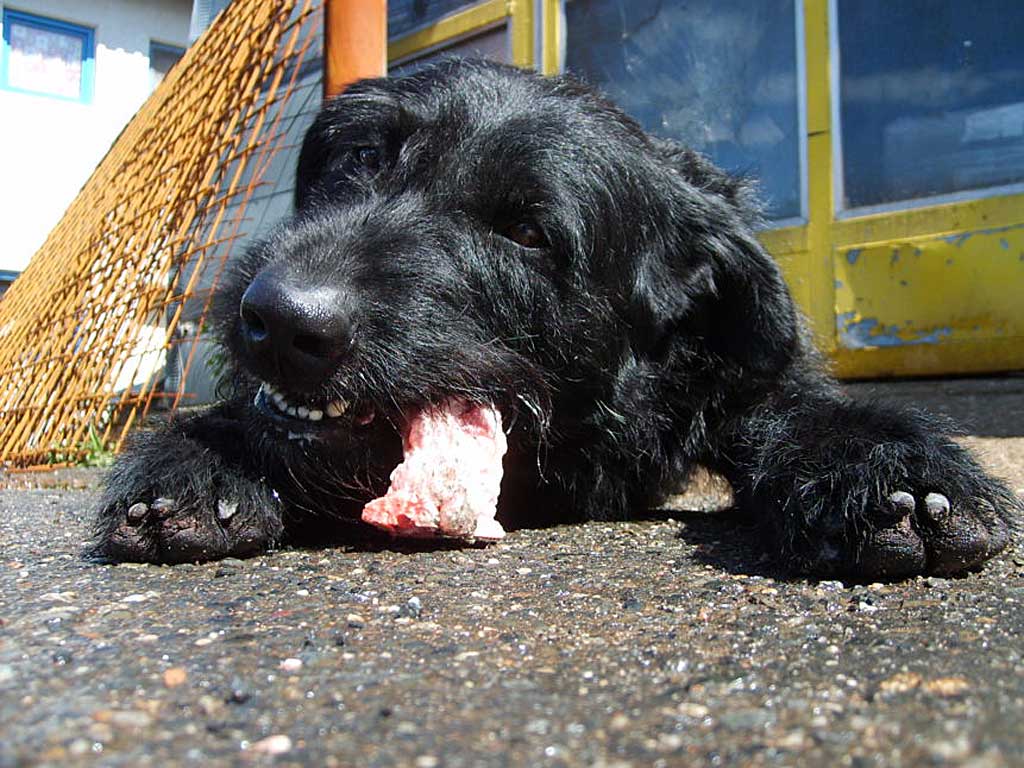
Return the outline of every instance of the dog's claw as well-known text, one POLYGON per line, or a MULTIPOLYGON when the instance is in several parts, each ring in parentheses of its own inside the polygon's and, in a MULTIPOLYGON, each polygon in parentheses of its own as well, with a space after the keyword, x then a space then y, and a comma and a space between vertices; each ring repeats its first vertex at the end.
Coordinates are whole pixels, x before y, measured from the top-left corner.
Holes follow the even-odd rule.
POLYGON ((177 502, 175 499, 166 497, 161 497, 154 500, 150 507, 151 510, 159 514, 171 513, 175 511, 177 507, 177 502))
POLYGON ((897 520, 913 514, 916 507, 916 502, 913 495, 904 491, 896 491, 889 496, 889 500, 897 520))
POLYGON ((126 515, 128 524, 134 526, 141 524, 149 514, 150 509, 148 505, 142 502, 131 505, 128 509, 126 515))
POLYGON ((937 493, 929 493, 925 498, 924 508, 928 518, 934 523, 941 525, 945 525, 950 521, 951 513, 951 509, 949 499, 944 495, 937 493))
POLYGON ((220 499, 217 504, 217 518, 223 523, 225 523, 233 517, 237 511, 239 505, 237 501, 232 501, 225 499, 220 499))

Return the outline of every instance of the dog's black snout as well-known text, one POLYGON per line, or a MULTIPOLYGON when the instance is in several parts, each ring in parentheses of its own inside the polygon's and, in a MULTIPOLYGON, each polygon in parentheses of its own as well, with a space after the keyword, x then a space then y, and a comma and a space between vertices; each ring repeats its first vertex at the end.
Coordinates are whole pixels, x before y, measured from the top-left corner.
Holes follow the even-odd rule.
POLYGON ((240 307, 240 323, 243 340, 260 372, 270 379, 311 380, 328 375, 351 348, 353 340, 353 320, 350 305, 343 291, 327 286, 303 286, 297 281, 279 276, 271 270, 258 274, 243 295, 240 307))

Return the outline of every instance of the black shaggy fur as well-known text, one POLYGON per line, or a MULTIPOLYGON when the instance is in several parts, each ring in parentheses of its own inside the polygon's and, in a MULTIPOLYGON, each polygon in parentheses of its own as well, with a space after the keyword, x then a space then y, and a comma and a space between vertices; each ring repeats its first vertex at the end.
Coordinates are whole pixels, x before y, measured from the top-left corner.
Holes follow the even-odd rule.
POLYGON ((382 493, 401 455, 400 426, 411 411, 455 395, 500 407, 510 440, 498 516, 508 528, 587 519, 622 519, 655 506, 700 463, 730 480, 738 507, 762 524, 773 549, 796 571, 896 578, 916 573, 955 573, 976 566, 1005 547, 1019 503, 925 414, 850 401, 823 370, 776 265, 755 239, 757 215, 750 188, 684 147, 652 138, 619 110, 570 78, 545 78, 493 64, 452 61, 400 79, 362 81, 326 106, 304 139, 293 216, 240 260, 220 294, 215 317, 232 366, 233 394, 209 412, 136 439, 110 475, 98 522, 95 554, 108 559, 174 562, 256 554, 298 533, 336 537, 367 500, 382 493), (261 381, 312 409, 341 397, 351 404, 345 416, 313 423, 280 415, 259 392, 261 381), (286 321, 300 326, 287 348, 268 348, 265 308, 286 306, 286 321))

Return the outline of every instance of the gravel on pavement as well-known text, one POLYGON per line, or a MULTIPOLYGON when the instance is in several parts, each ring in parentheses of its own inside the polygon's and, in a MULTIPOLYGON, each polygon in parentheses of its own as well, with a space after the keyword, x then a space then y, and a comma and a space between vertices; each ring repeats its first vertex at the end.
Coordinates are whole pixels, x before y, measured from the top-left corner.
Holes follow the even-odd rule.
MULTIPOLYGON (((504 542, 481 548, 385 548, 364 544, 320 550, 285 550, 246 560, 171 567, 91 564, 80 557, 96 497, 94 472, 70 471, 42 480, 11 476, 0 494, 0 768, 28 765, 597 766, 753 765, 820 766, 1024 766, 1024 558, 1018 545, 977 573, 956 579, 920 578, 892 585, 788 580, 760 556, 750 531, 724 513, 670 510, 643 521, 511 532, 504 542)), ((977 428, 969 440, 1016 488, 1024 491, 1024 429, 1008 436, 977 428)), ((689 508, 716 507, 712 484, 680 503, 689 508)))

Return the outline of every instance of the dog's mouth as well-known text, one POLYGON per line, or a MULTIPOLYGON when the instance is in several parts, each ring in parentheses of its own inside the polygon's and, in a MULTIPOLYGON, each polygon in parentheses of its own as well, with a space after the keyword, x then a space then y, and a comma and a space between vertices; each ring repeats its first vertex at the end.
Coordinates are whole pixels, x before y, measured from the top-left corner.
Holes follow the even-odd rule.
MULTIPOLYGON (((427 403, 419 408, 406 408, 397 430, 404 460, 392 467, 387 492, 367 501, 360 519, 397 536, 453 538, 494 542, 506 534, 495 518, 503 470, 502 459, 508 447, 498 407, 453 397, 438 403, 427 403)), ((253 405, 291 439, 330 442, 338 433, 330 428, 337 423, 344 431, 373 422, 377 413, 371 405, 361 407, 339 398, 326 402, 297 402, 268 382, 261 382, 253 405)), ((391 420, 386 413, 381 423, 391 420)))
POLYGON ((354 404, 340 397, 326 402, 296 402, 268 382, 262 382, 255 398, 254 404, 261 413, 281 422, 300 423, 307 428, 319 424, 325 426, 338 423, 344 420, 349 420, 363 427, 376 419, 376 412, 372 405, 354 404))

